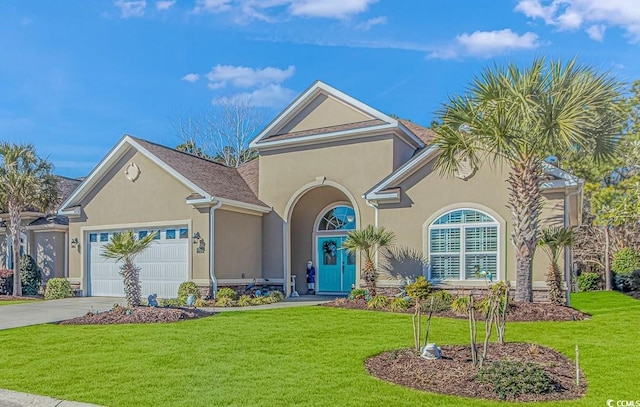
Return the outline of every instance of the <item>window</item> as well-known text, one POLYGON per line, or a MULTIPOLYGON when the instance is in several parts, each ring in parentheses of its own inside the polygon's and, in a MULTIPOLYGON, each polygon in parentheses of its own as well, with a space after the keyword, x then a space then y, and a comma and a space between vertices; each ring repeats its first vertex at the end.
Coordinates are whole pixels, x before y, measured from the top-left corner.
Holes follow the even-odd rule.
POLYGON ((160 239, 160 235, 161 231, 160 230, 156 230, 158 231, 155 231, 154 240, 158 240, 160 239))
POLYGON ((326 212, 321 219, 318 226, 318 231, 341 230, 351 230, 355 229, 355 213, 352 207, 341 205, 333 208, 326 212))
POLYGON ((139 231, 138 234, 138 238, 141 239, 142 239, 148 235, 148 232, 146 231, 139 231))
POLYGON ((103 233, 105 232, 101 233, 100 232, 99 239, 100 237, 100 242, 107 242, 109 240, 108 235, 108 233, 103 233))
POLYGON ((179 238, 182 239, 187 239, 188 237, 188 229, 186 228, 183 228, 179 229, 179 238))
POLYGON ((174 229, 167 229, 166 231, 165 238, 168 240, 172 239, 176 239, 176 230, 174 229))
POLYGON ((432 223, 429 229, 429 249, 431 265, 430 279, 452 279, 461 280, 476 279, 476 269, 488 271, 497 277, 498 269, 498 255, 499 237, 497 221, 488 215, 474 210, 465 209, 461 210, 455 210, 445 214, 432 223))
POLYGON ((97 242, 97 235, 96 233, 93 233, 89 234, 89 241, 93 243, 96 242, 97 242))

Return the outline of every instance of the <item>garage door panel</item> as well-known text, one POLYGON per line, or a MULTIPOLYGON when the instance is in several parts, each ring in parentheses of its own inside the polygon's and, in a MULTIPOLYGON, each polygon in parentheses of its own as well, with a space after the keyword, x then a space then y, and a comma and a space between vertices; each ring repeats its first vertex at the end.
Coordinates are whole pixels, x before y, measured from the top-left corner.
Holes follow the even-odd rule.
MULTIPOLYGON (((153 241, 149 248, 135 258, 135 263, 140 269, 140 277, 143 299, 152 294, 158 294, 159 297, 166 298, 176 297, 178 288, 181 283, 188 280, 188 269, 189 239, 166 239, 167 234, 161 229, 160 238, 153 241)), ((106 232, 95 232, 95 241, 90 242, 88 265, 89 264, 90 295, 97 296, 124 296, 123 282, 119 272, 119 264, 111 259, 105 259, 101 255, 105 241, 98 242, 99 238, 104 238, 106 233, 110 239, 114 232, 106 232)))

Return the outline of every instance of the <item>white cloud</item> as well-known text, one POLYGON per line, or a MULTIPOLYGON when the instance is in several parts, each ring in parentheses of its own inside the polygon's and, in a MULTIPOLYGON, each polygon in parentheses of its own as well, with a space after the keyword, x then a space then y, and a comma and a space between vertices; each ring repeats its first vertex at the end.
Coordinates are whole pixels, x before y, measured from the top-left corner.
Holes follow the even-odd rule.
POLYGON ((199 13, 205 12, 212 13, 218 13, 230 10, 231 8, 231 0, 197 0, 194 8, 194 12, 199 13))
POLYGON ((453 59, 465 56, 472 56, 489 57, 510 51, 534 49, 540 46, 536 33, 528 32, 520 35, 508 29, 492 31, 476 31, 470 34, 466 33, 457 36, 454 44, 439 48, 431 52, 427 57, 435 59, 453 59))
POLYGON ((248 67, 227 65, 216 65, 206 76, 209 81, 208 86, 212 89, 218 89, 224 87, 229 83, 236 87, 246 87, 263 86, 269 84, 275 84, 283 82, 294 74, 295 70, 295 66, 290 66, 285 70, 273 67, 269 67, 258 69, 248 67))
POLYGON ((597 24, 589 27, 585 30, 590 38, 596 41, 601 42, 603 41, 606 28, 606 26, 601 24, 597 24))
POLYGON ((520 12, 533 19, 542 18, 546 24, 555 26, 559 29, 572 31, 587 26, 586 31, 590 38, 602 42, 606 28, 611 27, 621 27, 634 42, 640 42, 640 1, 636 0, 520 0, 515 10, 520 12))
POLYGON ((293 100, 295 93, 293 90, 283 87, 279 84, 271 84, 259 88, 251 92, 243 92, 230 96, 217 97, 212 100, 212 104, 231 103, 246 101, 253 106, 259 107, 280 108, 293 100))
POLYGON ((378 0, 292 0, 289 9, 290 13, 295 16, 312 17, 320 17, 341 19, 364 12, 368 9, 369 5, 374 3, 378 0))
POLYGON ((176 2, 176 0, 159 0, 161 1, 156 1, 156 9, 161 10, 167 10, 174 6, 176 2))
POLYGON ((144 15, 147 4, 145 0, 115 0, 114 5, 120 9, 120 14, 122 18, 139 17, 144 15))
POLYGON ((193 83, 199 80, 200 76, 197 74, 193 73, 189 73, 189 74, 184 75, 181 79, 185 81, 193 83))
POLYGON ((366 21, 356 25, 355 28, 360 30, 367 31, 371 29, 373 27, 377 25, 385 25, 387 22, 387 17, 385 16, 380 16, 378 17, 373 18, 366 20, 366 21))

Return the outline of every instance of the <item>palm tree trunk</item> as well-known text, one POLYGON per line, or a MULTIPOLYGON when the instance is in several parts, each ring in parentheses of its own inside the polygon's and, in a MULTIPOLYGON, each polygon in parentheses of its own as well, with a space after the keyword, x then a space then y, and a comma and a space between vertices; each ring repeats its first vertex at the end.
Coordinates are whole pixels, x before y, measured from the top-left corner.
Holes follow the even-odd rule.
POLYGON ((125 298, 126 300, 127 306, 131 308, 140 306, 141 300, 141 288, 139 274, 140 270, 133 264, 129 262, 125 262, 122 267, 122 272, 124 283, 125 298))
POLYGON ((16 206, 10 203, 9 206, 10 229, 12 246, 13 270, 13 296, 22 296, 22 291, 21 280, 19 264, 20 264, 20 250, 21 246, 20 237, 20 225, 21 221, 20 216, 20 212, 16 206))
POLYGON ((516 282, 515 301, 532 302, 533 298, 532 291, 532 266, 539 235, 539 219, 542 206, 542 195, 540 186, 541 180, 541 170, 539 164, 534 159, 528 159, 514 164, 507 180, 509 187, 509 195, 508 206, 512 213, 513 219, 513 232, 511 237, 516 253, 516 282))

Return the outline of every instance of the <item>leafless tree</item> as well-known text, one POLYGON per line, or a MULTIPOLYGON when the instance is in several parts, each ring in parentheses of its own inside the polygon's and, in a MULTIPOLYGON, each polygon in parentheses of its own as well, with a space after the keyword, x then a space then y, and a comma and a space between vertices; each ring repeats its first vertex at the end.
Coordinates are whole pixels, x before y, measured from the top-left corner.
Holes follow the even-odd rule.
POLYGON ((249 144, 265 124, 263 113, 251 104, 250 98, 235 98, 233 99, 222 99, 203 114, 195 116, 180 116, 172 125, 173 129, 183 142, 177 149, 202 157, 210 159, 230 167, 237 167, 257 157, 256 152, 249 148, 249 144))

